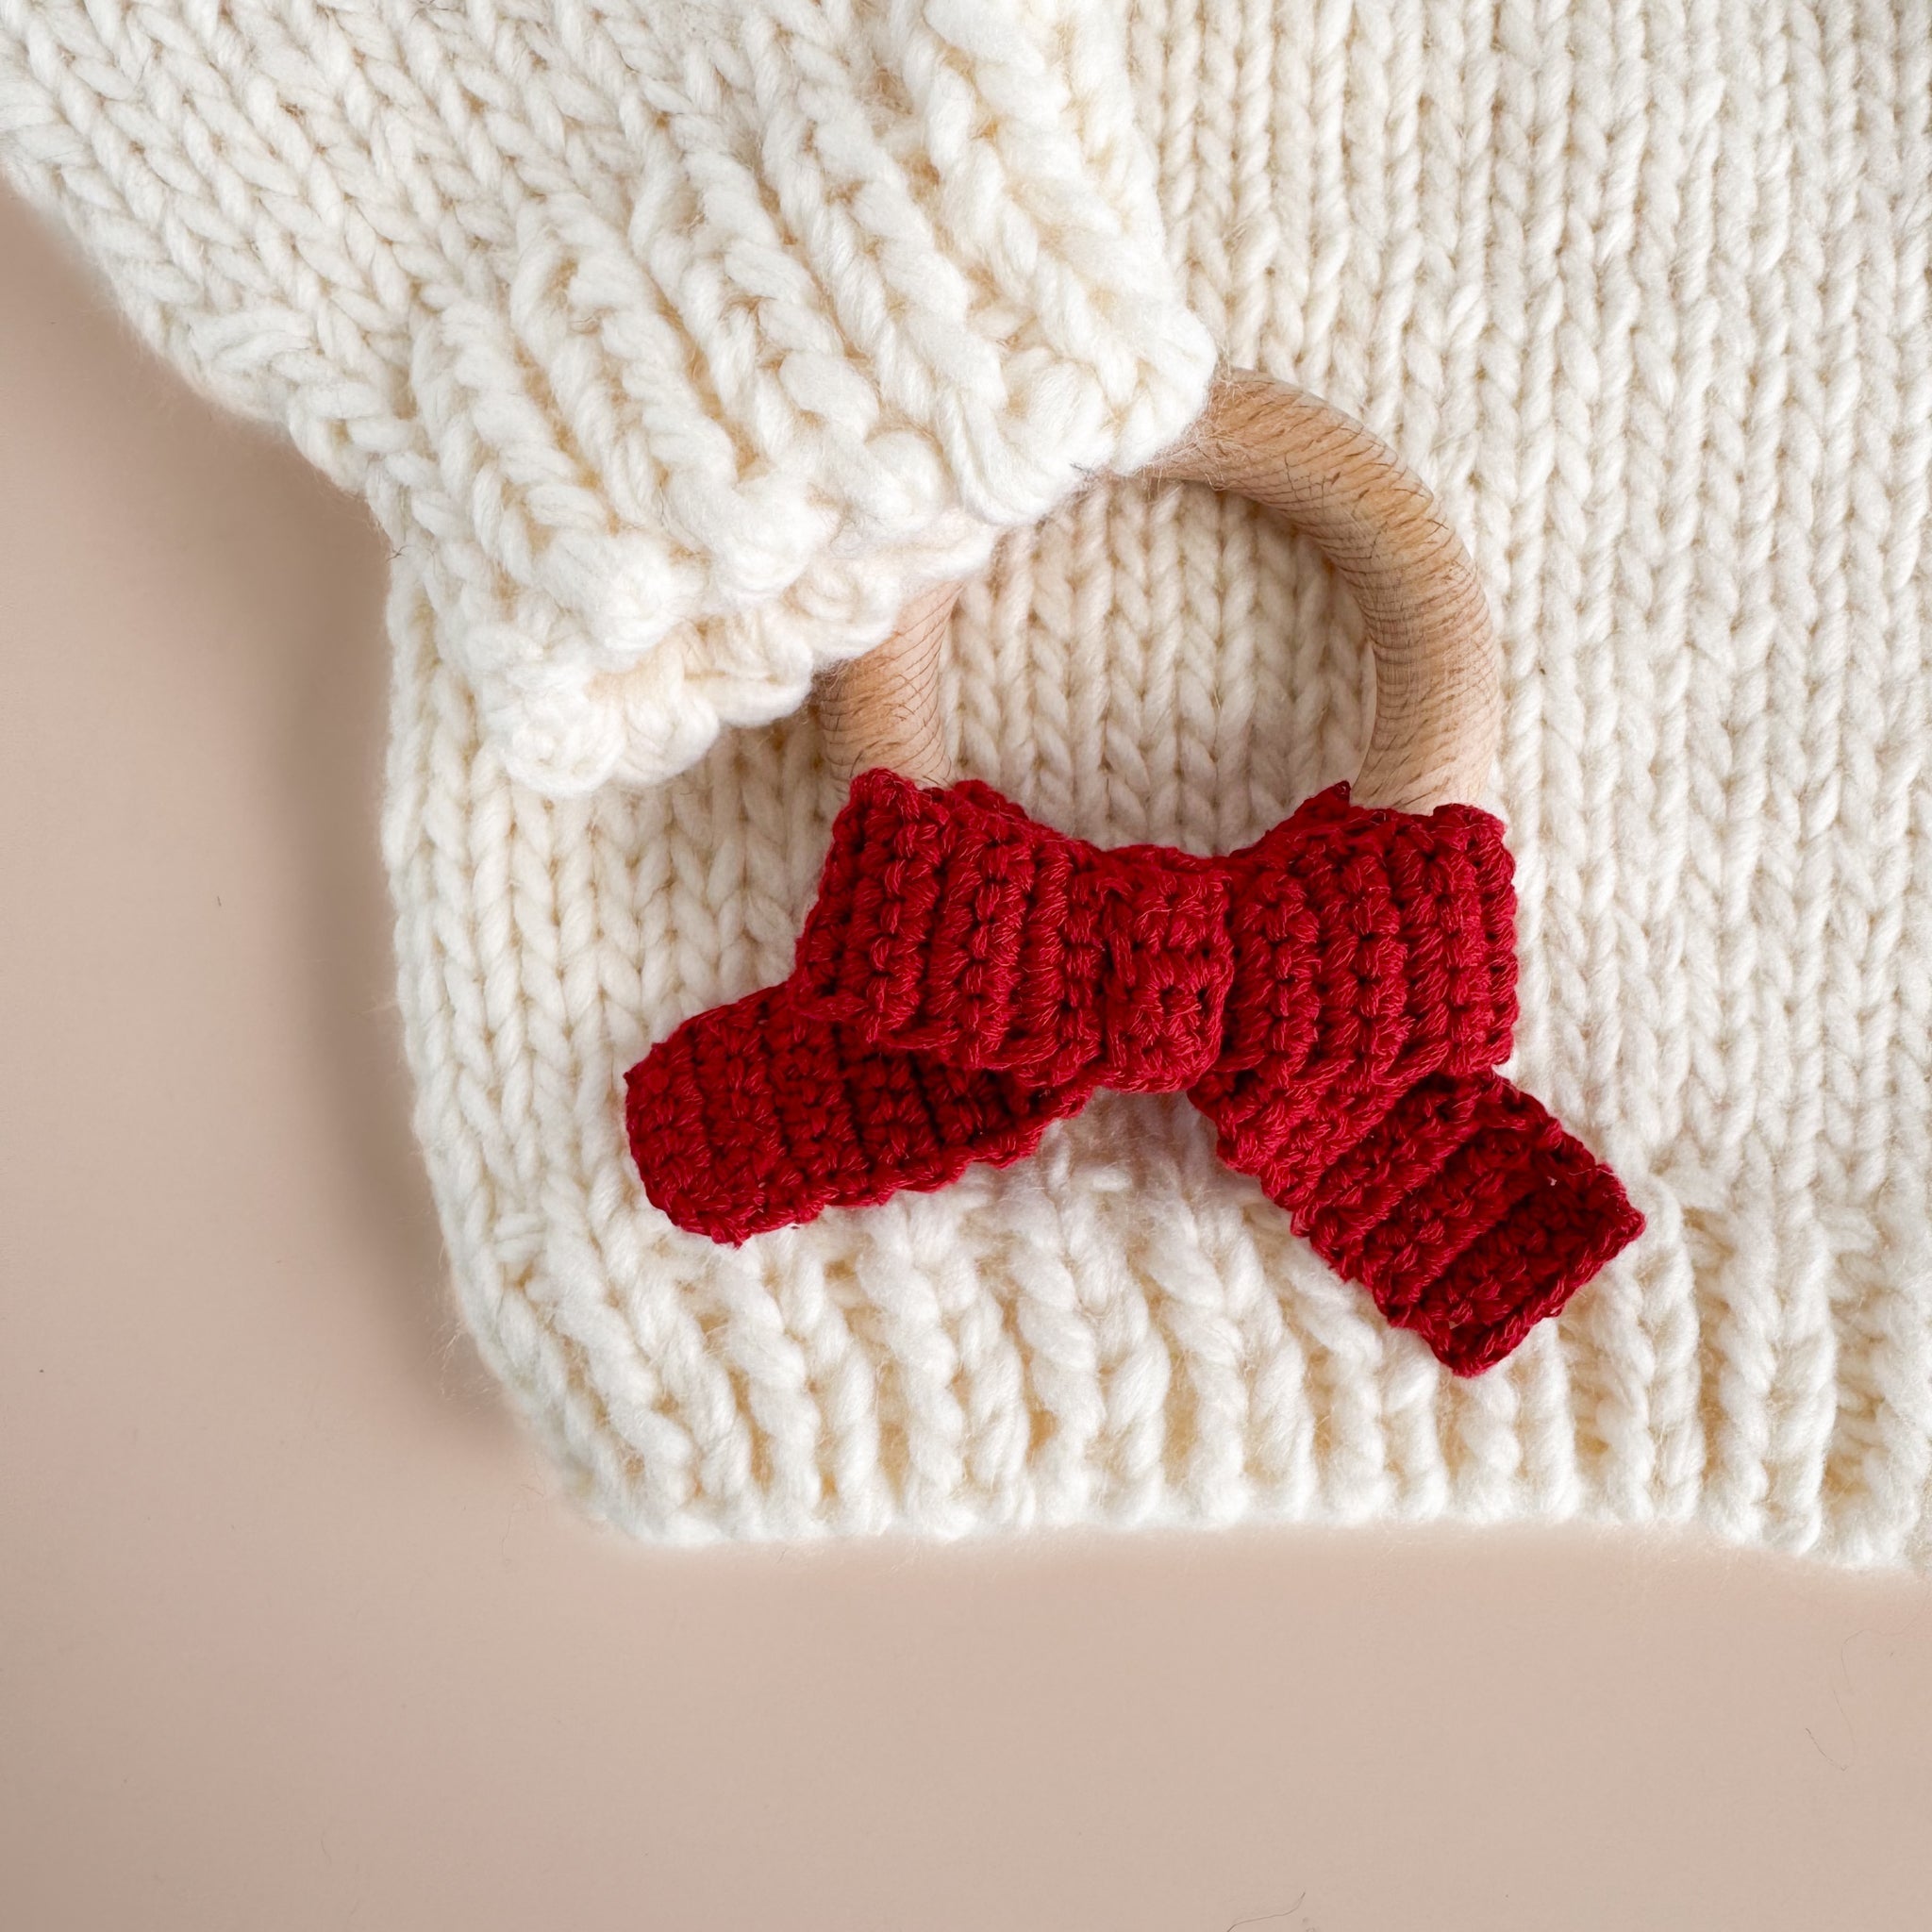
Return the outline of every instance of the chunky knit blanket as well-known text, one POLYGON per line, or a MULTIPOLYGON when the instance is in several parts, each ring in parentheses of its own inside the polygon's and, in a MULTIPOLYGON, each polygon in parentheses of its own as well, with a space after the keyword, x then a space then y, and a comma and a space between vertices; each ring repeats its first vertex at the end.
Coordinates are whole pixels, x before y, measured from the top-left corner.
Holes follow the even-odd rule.
POLYGON ((385 838, 418 1124, 469 1324, 584 1498, 629 1530, 662 1538, 1264 1519, 1577 1517, 1700 1524, 1724 1538, 1873 1563, 1932 1557, 1932 15, 1881 0, 0 0, 0 162, 90 249, 137 326, 218 399, 275 422, 375 511, 394 549, 392 746, 385 838), (944 691, 959 767, 1068 835, 1230 852, 1352 769, 1367 726, 1359 622, 1311 553, 1245 505, 1131 479, 1197 410, 1216 355, 1317 390, 1398 444, 1469 541, 1505 639, 1507 720, 1492 796, 1516 860, 1521 1014, 1510 1073, 1616 1168, 1646 1232, 1501 1367, 1463 1381, 1324 1268, 1180 1095, 1100 1094, 1021 1163, 723 1246, 672 1225, 642 1192, 625 1146, 624 1072, 686 1019, 785 977, 840 798, 803 701, 815 670, 875 643, 913 591, 966 575, 944 691))

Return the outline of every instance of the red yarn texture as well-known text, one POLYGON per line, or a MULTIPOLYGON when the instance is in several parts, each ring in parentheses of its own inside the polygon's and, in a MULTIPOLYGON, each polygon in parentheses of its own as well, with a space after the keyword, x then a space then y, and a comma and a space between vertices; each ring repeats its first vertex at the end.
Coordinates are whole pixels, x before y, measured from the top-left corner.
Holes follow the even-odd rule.
POLYGON ((726 1241, 953 1180, 975 1159, 1003 1165, 1031 1153, 1049 1124, 1077 1112, 1097 1088, 1187 1093, 1216 1127, 1221 1159, 1257 1179, 1324 1260, 1461 1374, 1501 1360, 1642 1228, 1618 1180, 1532 1099, 1493 1073, 1509 1049, 1515 1015, 1514 896, 1501 824, 1477 808, 1450 805, 1424 816, 1354 807, 1344 784, 1318 795, 1252 847, 1208 860, 1158 846, 1102 849, 1050 830, 975 780, 927 791, 885 770, 854 781, 788 981, 688 1020, 632 1069, 626 1085, 629 1143, 651 1201, 681 1227, 726 1241))

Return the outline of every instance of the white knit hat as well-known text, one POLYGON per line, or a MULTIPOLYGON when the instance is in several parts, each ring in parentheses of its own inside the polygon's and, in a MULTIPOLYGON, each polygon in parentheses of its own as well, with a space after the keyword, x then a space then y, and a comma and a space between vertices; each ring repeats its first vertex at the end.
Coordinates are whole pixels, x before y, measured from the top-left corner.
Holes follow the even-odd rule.
POLYGON ((1312 8, 1180 1, 918 0, 427 8, 402 0, 0 0, 0 158, 81 235, 143 331, 223 401, 284 423, 316 462, 368 496, 397 551, 390 616, 397 660, 386 842, 421 1133, 468 1321, 586 1497, 638 1533, 678 1537, 1272 1517, 1576 1516, 1703 1523, 1724 1536, 1871 1562, 1932 1555, 1932 609, 1931 27, 1910 8, 1767 16, 1749 0, 1582 0, 1535 17, 1474 0, 1312 8), (1241 504, 1118 483, 1053 508, 1092 473, 1131 471, 1186 426, 1206 390, 1210 346, 1326 393, 1397 441, 1469 540, 1505 635, 1508 710, 1496 794, 1519 863, 1523 1079, 1617 1168, 1650 1224, 1643 1240, 1500 1369, 1459 1383, 1311 1257, 1182 1103, 1105 1096, 1021 1165, 725 1248, 675 1231, 643 1199, 623 1141, 624 1071, 686 1015, 784 974, 838 797, 801 701, 814 667, 875 642, 917 585, 969 575, 945 686, 960 764, 1069 832, 1226 850, 1352 766, 1364 723, 1358 628, 1310 556, 1241 504))

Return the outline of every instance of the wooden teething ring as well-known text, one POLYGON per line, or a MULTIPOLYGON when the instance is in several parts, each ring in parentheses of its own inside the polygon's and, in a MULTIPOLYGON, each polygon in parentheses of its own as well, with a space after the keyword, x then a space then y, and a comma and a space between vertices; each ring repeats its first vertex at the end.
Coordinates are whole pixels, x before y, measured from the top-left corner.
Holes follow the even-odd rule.
MULTIPOLYGON (((1191 438, 1153 466, 1157 477, 1198 483, 1250 498, 1310 538, 1350 588, 1363 615, 1374 663, 1374 725, 1352 791, 1357 803, 1424 813, 1443 802, 1479 800, 1497 749, 1501 713, 1500 656, 1482 591, 1464 545, 1442 519, 1426 486, 1364 426, 1313 395, 1251 372, 1234 372, 1218 381, 1191 438)), ((831 759, 843 775, 883 764, 922 784, 944 784, 952 778, 939 708, 938 659, 958 585, 929 590, 908 605, 891 638, 827 680, 818 710, 831 759)))

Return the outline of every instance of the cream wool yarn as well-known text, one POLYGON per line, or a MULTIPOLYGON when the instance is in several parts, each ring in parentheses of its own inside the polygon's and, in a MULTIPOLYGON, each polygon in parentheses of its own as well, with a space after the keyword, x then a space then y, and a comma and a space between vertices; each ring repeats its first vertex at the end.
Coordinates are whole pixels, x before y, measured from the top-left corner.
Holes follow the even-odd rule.
MULTIPOLYGON (((475 182, 509 209, 533 172, 619 175, 673 118, 621 78, 641 43, 630 8, 0 4, 0 141, 14 176, 80 227, 142 325, 222 394, 271 412, 402 525, 391 608, 397 666, 386 843, 420 1128, 470 1324, 586 1498, 634 1532, 677 1538, 1271 1518, 1574 1517, 1674 1524, 1844 1560, 1925 1563, 1932 1551, 1932 25, 1889 0, 1141 0, 1128 9, 857 6, 837 14, 836 49, 1017 34, 1062 145, 1053 265, 983 311, 1016 396, 1079 388, 1066 421, 1105 425, 1071 465, 1126 468, 1183 417, 1198 384, 1177 291, 1229 360, 1291 377, 1367 419, 1437 487, 1490 588, 1507 650, 1507 720, 1494 793, 1519 860, 1523 1019, 1515 1072, 1617 1168, 1650 1224, 1644 1238, 1498 1371, 1459 1384, 1309 1257, 1181 1103, 1095 1104, 1027 1164, 723 1250, 671 1230, 642 1201, 622 1143, 622 1073, 681 1017, 783 974, 836 803, 808 715, 727 736, 669 783, 633 785, 694 753, 741 673, 775 712, 803 680, 771 665, 856 648, 876 626, 860 583, 958 563, 1024 497, 983 493, 967 447, 1020 450, 1003 477, 1028 475, 1027 413, 955 414, 973 372, 924 364, 924 415, 895 400, 878 419, 927 438, 934 515, 908 536, 878 467, 776 409, 767 474, 838 509, 787 589, 656 507, 656 417, 635 469, 575 427, 612 422, 608 339, 561 316, 619 314, 647 258, 558 235, 525 284, 460 238, 475 182), (509 429, 450 371, 499 366, 426 339, 400 362, 351 358, 419 271, 414 237, 442 235, 520 342, 509 429), (681 625, 646 648, 594 506, 694 575, 681 625), (274 121, 292 65, 402 181, 379 218, 346 198, 369 190, 309 120, 274 121), (388 51, 407 13, 471 47, 460 80, 388 51), (1086 303, 1109 319, 1091 367, 1071 355, 1053 320, 1086 303), (567 88, 528 50, 591 45, 623 49, 567 88), (482 445, 569 458, 509 474, 482 445), (1174 283, 1132 245, 1164 234, 1174 283)), ((1365 727, 1358 627, 1310 555, 1241 504, 1118 481, 1001 545, 956 619, 946 700, 962 764, 1070 832, 1226 848, 1351 767, 1365 727)), ((940 142, 912 81, 868 94, 898 159, 940 142)), ((972 134, 1003 144, 1008 100, 978 68, 972 134)), ((833 362, 882 395, 884 363, 850 340, 833 362)), ((711 9, 649 8, 660 39, 714 23, 711 9)), ((970 223, 932 226, 941 268, 970 223)))
POLYGON ((1143 153, 1132 137, 1118 33, 1096 0, 778 0, 427 7, 411 0, 159 0, 101 6, 0 4, 0 126, 16 177, 75 224, 142 329, 224 403, 279 422, 334 479, 363 493, 437 608, 443 645, 515 775, 556 793, 661 779, 690 765, 720 730, 794 709, 819 665, 878 641, 912 590, 982 565, 997 530, 1032 524, 1090 473, 1138 466, 1181 430, 1201 402, 1212 345, 1174 293, 1143 153))

